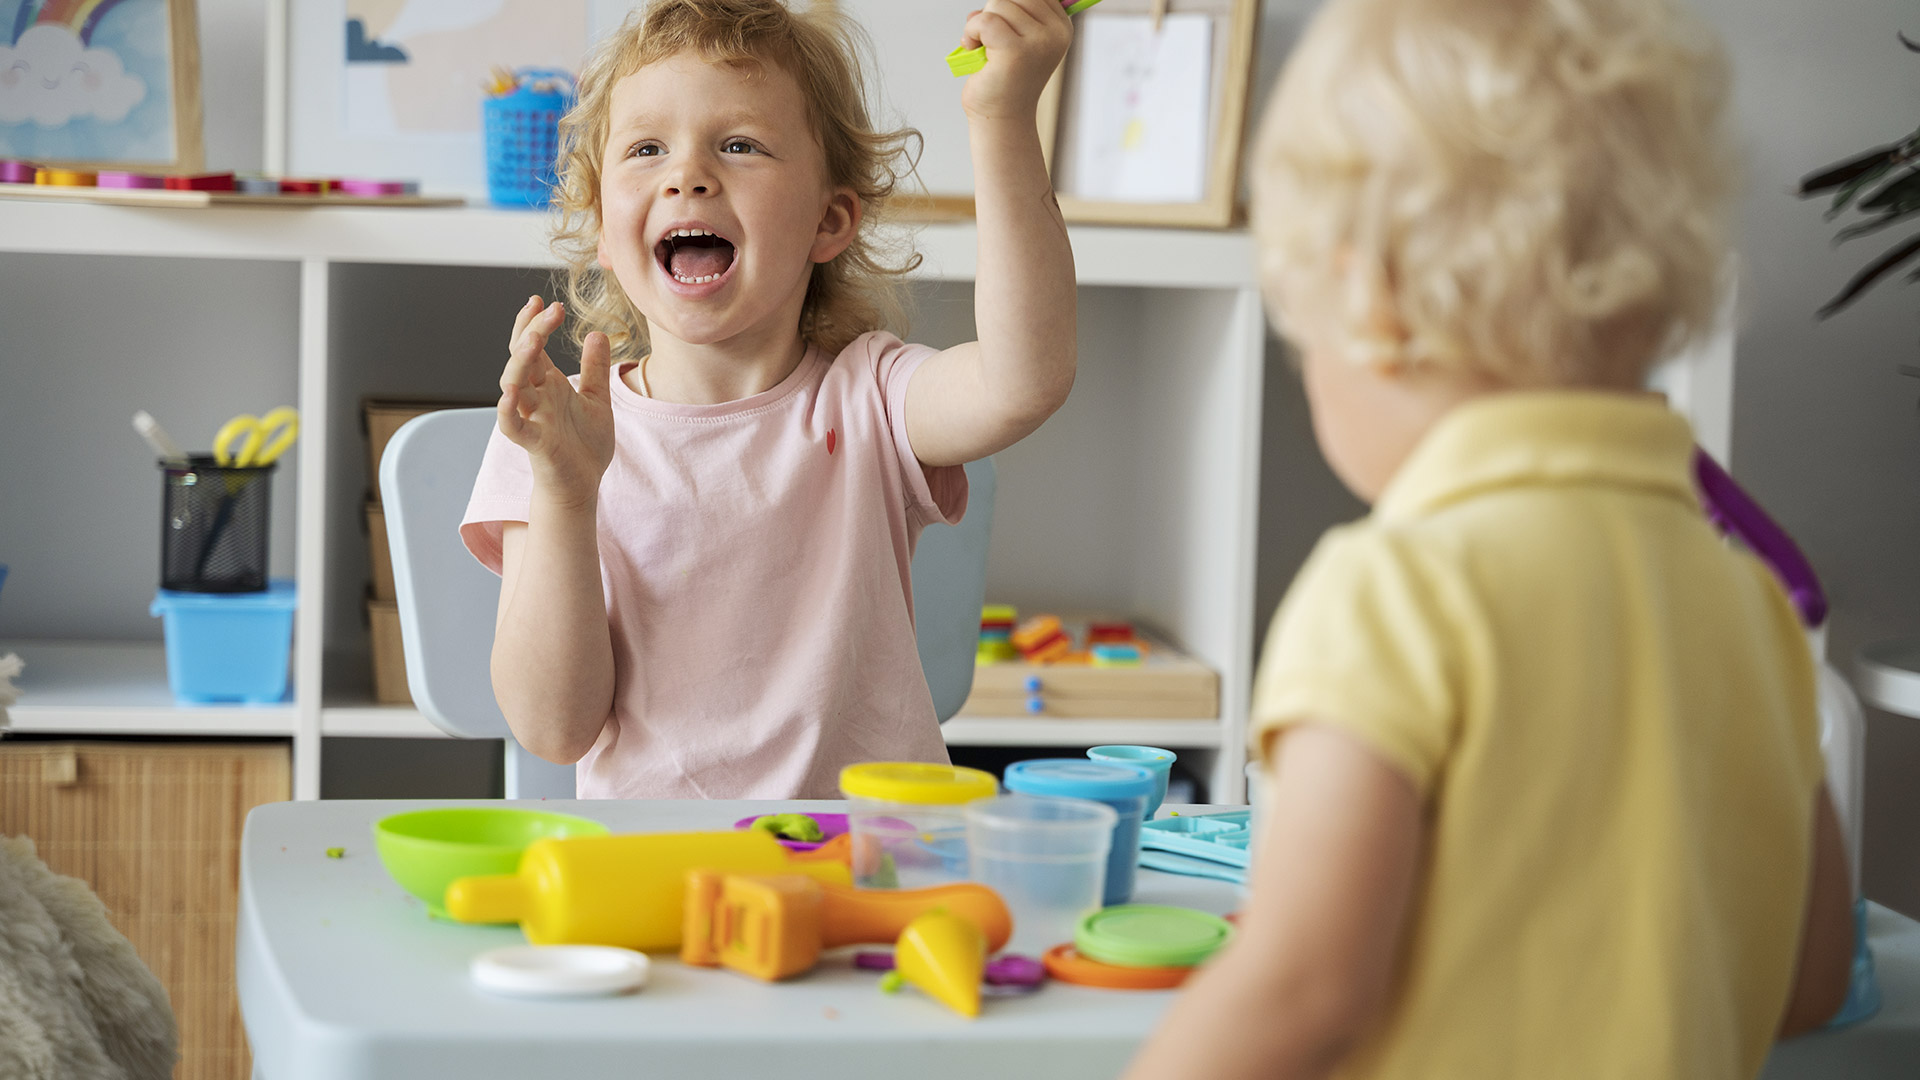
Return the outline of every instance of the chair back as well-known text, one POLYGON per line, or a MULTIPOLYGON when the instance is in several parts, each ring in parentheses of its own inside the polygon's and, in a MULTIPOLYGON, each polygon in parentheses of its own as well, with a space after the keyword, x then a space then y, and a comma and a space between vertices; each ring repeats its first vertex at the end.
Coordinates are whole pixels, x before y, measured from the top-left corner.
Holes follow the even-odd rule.
MULTIPOLYGON (((501 580, 471 557, 457 533, 496 417, 493 409, 438 410, 409 420, 391 439, 382 455, 380 482, 393 567, 409 689, 421 714, 437 727, 457 737, 506 739, 508 798, 572 797, 574 767, 553 765, 525 751, 514 740, 492 692, 490 660, 501 580)), ((967 514, 958 526, 931 525, 922 532, 912 564, 917 647, 939 719, 943 722, 959 711, 971 689, 997 476, 991 459, 966 465, 970 489, 967 514)))
POLYGON ((382 453, 380 480, 409 688, 417 708, 433 725, 457 737, 505 739, 505 793, 507 798, 574 798, 576 766, 551 763, 523 749, 513 737, 493 695, 490 662, 501 581, 468 553, 458 532, 495 419, 494 409, 439 410, 411 419, 396 432, 382 453))

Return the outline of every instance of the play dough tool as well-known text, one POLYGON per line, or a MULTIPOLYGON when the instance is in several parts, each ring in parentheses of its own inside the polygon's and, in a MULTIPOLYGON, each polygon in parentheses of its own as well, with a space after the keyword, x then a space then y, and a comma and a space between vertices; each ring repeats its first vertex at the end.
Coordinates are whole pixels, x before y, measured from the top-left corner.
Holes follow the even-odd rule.
MULTIPOLYGON (((976 73, 984 68, 988 58, 984 46, 969 49, 963 46, 956 48, 946 56, 947 63, 954 77, 961 77, 976 73)), ((1067 15, 1074 15, 1097 4, 1101 0, 1062 0, 1062 4, 1066 9, 1067 15)))
POLYGON ((981 1006, 981 986, 986 964, 987 944, 978 925, 947 910, 935 910, 917 917, 904 928, 895 947, 895 971, 882 979, 882 988, 891 991, 903 982, 913 985, 962 1016, 977 1019, 981 1006))
POLYGON ((517 873, 457 879, 446 891, 445 906, 453 920, 488 924, 518 922, 531 943, 611 945, 641 951, 670 950, 681 946, 688 871, 705 868, 734 873, 802 875, 835 885, 850 885, 849 870, 843 862, 786 851, 770 833, 748 830, 716 833, 634 834, 535 841, 525 849, 517 873))
POLYGON ((934 909, 943 909, 968 922, 994 948, 1003 947, 1011 935, 1012 919, 1001 897, 985 885, 967 883, 912 890, 858 890, 797 875, 758 876, 695 870, 687 875, 681 960, 695 966, 724 966, 767 981, 778 981, 810 970, 824 949, 857 944, 876 944, 894 941, 915 919, 934 909))

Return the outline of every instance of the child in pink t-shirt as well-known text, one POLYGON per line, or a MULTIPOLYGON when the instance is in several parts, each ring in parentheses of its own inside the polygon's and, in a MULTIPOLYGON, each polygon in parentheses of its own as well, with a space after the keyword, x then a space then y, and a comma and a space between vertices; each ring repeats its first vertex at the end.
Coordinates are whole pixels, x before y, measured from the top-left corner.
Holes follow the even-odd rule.
POLYGON ((1075 283, 1068 239, 1044 166, 1036 120, 1038 98, 1072 33, 1059 0, 989 0, 965 22, 962 44, 986 46, 992 61, 963 88, 975 172, 979 251, 975 314, 980 340, 942 351, 903 343, 880 328, 897 309, 892 292, 918 257, 890 258, 872 228, 898 181, 911 132, 877 132, 868 118, 850 30, 824 4, 796 14, 778 0, 658 0, 597 49, 581 79, 579 104, 563 123, 558 233, 582 374, 567 379, 543 351, 565 312, 531 297, 516 318, 493 436, 461 532, 471 551, 504 577, 491 666, 496 695, 516 739, 542 758, 577 763, 582 797, 833 797, 840 767, 857 761, 947 759, 914 642, 909 568, 916 537, 927 522, 960 520, 968 493, 962 465, 1018 442, 1064 402, 1075 371, 1075 283))

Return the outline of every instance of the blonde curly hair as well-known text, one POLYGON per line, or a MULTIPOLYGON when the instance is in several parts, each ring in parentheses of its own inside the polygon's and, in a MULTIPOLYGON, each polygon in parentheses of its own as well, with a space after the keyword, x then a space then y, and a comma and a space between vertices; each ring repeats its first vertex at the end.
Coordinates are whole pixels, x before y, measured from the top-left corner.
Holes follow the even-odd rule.
POLYGON ((1264 117, 1251 185, 1263 287, 1284 330, 1287 311, 1331 310, 1341 351, 1356 362, 1470 372, 1513 386, 1637 385, 1651 365, 1710 330, 1722 296, 1734 159, 1722 126, 1728 79, 1723 55, 1710 32, 1667 0, 1331 0, 1303 36, 1264 117), (1386 296, 1407 340, 1386 340, 1378 313, 1386 296))
POLYGON ((855 240, 833 260, 814 265, 801 316, 801 338, 833 354, 864 332, 884 327, 905 330, 902 279, 921 263, 908 238, 888 244, 875 235, 896 189, 911 177, 920 134, 913 129, 877 130, 869 117, 865 83, 857 57, 866 50, 862 32, 829 4, 817 4, 800 14, 779 0, 657 0, 632 14, 590 54, 580 79, 577 103, 560 123, 561 145, 555 201, 561 215, 551 242, 563 265, 558 280, 572 314, 569 333, 578 344, 593 330, 608 334, 614 361, 638 358, 647 347, 647 322, 611 274, 596 263, 601 224, 601 164, 610 125, 613 84, 645 66, 687 52, 708 62, 748 67, 771 64, 789 73, 800 85, 812 131, 823 146, 828 186, 850 188, 862 204, 862 221, 855 240))

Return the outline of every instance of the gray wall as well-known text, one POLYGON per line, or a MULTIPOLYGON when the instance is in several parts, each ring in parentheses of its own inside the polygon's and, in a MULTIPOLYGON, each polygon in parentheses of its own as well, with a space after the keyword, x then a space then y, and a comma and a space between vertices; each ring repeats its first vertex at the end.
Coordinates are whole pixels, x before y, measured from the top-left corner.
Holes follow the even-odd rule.
MULTIPOLYGON (((1898 139, 1920 126, 1920 56, 1902 50, 1894 32, 1920 37, 1920 5, 1910 0, 1695 0, 1726 37, 1736 70, 1735 111, 1748 171, 1740 234, 1743 250, 1734 419, 1734 472, 1808 550, 1834 602, 1829 656, 1844 670, 1863 643, 1920 632, 1920 384, 1896 373, 1900 363, 1920 363, 1920 289, 1894 281, 1827 322, 1815 322, 1812 312, 1912 226, 1834 249, 1819 206, 1788 194, 1801 176, 1823 165, 1898 139)), ((1920 721, 1878 714, 1869 723, 1863 884, 1869 897, 1920 916, 1920 784, 1920 721)))

